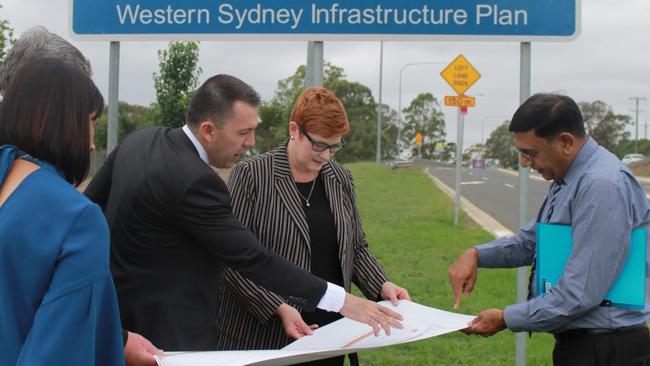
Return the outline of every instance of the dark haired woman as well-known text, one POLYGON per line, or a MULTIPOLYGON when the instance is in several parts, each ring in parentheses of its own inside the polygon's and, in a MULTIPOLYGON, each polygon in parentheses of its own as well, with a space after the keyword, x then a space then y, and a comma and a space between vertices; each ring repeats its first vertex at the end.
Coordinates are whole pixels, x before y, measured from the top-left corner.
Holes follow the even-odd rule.
POLYGON ((124 357, 116 295, 109 269, 109 240, 108 227, 100 209, 74 188, 83 180, 88 170, 94 134, 94 122, 103 111, 103 98, 91 80, 80 71, 53 59, 42 59, 23 66, 6 90, 0 109, 0 346, 0 365, 124 365, 124 357))

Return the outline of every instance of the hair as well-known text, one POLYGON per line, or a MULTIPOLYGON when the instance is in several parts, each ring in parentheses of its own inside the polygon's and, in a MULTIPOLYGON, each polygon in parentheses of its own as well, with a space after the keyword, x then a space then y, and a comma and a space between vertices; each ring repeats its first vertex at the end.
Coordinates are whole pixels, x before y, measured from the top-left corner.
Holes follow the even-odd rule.
POLYGON ((533 129, 536 136, 550 140, 554 138, 562 132, 568 132, 578 137, 584 137, 586 134, 582 115, 579 108, 573 99, 564 95, 539 93, 532 96, 525 101, 517 110, 513 116, 509 126, 509 132, 527 132, 533 129))
POLYGON ((291 114, 291 121, 295 122, 299 127, 305 131, 310 132, 326 137, 331 137, 340 135, 345 136, 350 128, 349 121, 344 106, 334 93, 322 87, 313 87, 304 90, 297 98, 291 114))
POLYGON ((92 75, 92 70, 89 62, 77 48, 59 36, 50 32, 45 28, 41 26, 37 26, 26 30, 14 44, 8 53, 5 59, 0 65, 0 92, 4 91, 7 87, 13 76, 17 75, 21 67, 26 64, 37 59, 46 58, 54 58, 79 69, 89 77, 92 75))
POLYGON ((100 116, 104 108, 104 99, 93 82, 84 72, 57 59, 46 58, 37 60, 24 65, 8 86, 0 107, 0 145, 9 144, 30 155, 53 165, 63 172, 66 180, 75 186, 82 182, 88 171, 90 160, 90 118, 95 119, 100 116))
POLYGON ((233 114, 233 107, 236 101, 240 101, 257 108, 261 102, 260 95, 249 85, 237 78, 226 74, 221 74, 212 77, 205 81, 194 94, 189 103, 187 114, 187 122, 190 128, 194 129, 202 122, 208 120, 215 124, 216 128, 222 128, 227 119, 231 118, 233 114))

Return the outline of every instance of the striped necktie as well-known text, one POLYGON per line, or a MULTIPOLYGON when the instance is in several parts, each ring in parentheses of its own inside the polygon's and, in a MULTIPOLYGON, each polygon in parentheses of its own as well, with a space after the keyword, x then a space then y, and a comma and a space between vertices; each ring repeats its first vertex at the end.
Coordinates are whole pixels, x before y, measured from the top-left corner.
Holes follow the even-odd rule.
MULTIPOLYGON (((550 196, 549 207, 546 214, 544 218, 544 223, 549 223, 553 213, 555 204, 556 202, 557 196, 562 186, 560 183, 554 182, 550 192, 550 196)), ((531 271, 529 277, 528 289, 528 293, 527 300, 533 299, 533 279, 535 271, 536 265, 536 252, 535 252, 532 265, 531 271)))

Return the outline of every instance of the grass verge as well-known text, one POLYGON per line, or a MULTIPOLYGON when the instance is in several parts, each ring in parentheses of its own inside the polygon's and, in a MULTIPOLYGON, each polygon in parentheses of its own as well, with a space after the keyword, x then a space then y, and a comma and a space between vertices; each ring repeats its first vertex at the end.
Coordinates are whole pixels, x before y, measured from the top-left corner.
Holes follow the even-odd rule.
MULTIPOLYGON (((453 225, 453 202, 417 167, 393 170, 370 163, 356 163, 347 165, 354 176, 358 203, 366 235, 372 251, 382 263, 394 282, 408 289, 414 301, 445 310, 453 311, 453 296, 447 280, 447 268, 464 249, 473 244, 490 241, 492 237, 465 216, 461 217, 460 223, 457 227, 453 225)), ((504 331, 492 337, 467 336, 459 332, 399 346, 360 353, 360 363, 365 366, 374 365, 514 365, 515 335, 509 331, 504 331)), ((515 302, 515 269, 480 269, 477 284, 471 296, 463 299, 459 313, 476 314, 484 308, 502 307, 515 302)), ((550 365, 553 340, 549 334, 535 334, 528 342, 527 365, 550 365)))

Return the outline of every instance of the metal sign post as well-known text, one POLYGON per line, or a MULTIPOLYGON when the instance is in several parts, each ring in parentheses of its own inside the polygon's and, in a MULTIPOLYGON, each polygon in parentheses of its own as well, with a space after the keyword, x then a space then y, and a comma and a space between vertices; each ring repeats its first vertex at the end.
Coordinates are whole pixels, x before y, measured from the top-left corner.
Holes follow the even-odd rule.
POLYGON ((117 144, 118 139, 119 123, 118 119, 119 113, 119 64, 120 42, 110 42, 109 65, 109 91, 108 114, 107 137, 107 155, 114 149, 117 144))
POLYGON ((463 95, 481 76, 479 72, 475 69, 463 55, 458 55, 441 73, 441 75, 458 95, 457 97, 449 96, 445 96, 445 105, 451 105, 458 106, 457 140, 456 155, 455 190, 455 196, 454 225, 458 224, 461 207, 461 190, 463 145, 464 123, 464 116, 467 112, 467 107, 475 105, 475 98, 463 95))

